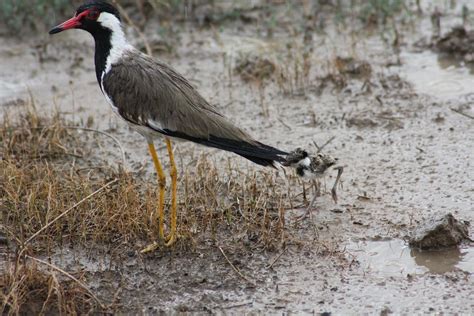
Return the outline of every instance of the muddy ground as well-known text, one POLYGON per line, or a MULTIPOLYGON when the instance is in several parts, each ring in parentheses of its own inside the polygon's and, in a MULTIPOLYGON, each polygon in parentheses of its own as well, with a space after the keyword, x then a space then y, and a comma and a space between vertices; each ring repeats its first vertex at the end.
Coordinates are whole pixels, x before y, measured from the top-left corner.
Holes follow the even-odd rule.
MULTIPOLYGON (((226 243, 197 245, 195 251, 163 250, 144 256, 137 253, 141 245, 131 245, 128 252, 112 256, 95 249, 60 249, 48 259, 67 271, 82 271, 91 290, 106 303, 115 302, 115 311, 144 313, 183 311, 238 314, 254 312, 311 314, 316 313, 468 313, 474 311, 474 248, 468 245, 440 253, 412 251, 403 240, 426 219, 451 212, 458 219, 474 222, 474 120, 458 112, 473 115, 474 83, 469 67, 414 44, 431 36, 430 18, 427 14, 400 28, 400 46, 392 47, 393 32, 371 31, 350 32, 350 27, 327 26, 325 31, 312 33, 309 75, 304 79, 297 79, 292 63, 302 57, 303 35, 291 36, 291 18, 282 11, 278 20, 286 27, 277 28, 271 39, 253 22, 232 21, 217 28, 199 28, 193 23, 180 25, 173 53, 161 53, 161 57, 183 73, 220 110, 262 142, 287 150, 302 147, 315 151, 314 143, 321 145, 331 140, 324 149, 346 165, 337 206, 327 193, 319 198, 310 218, 301 223, 300 232, 304 247, 290 242, 275 251, 248 252, 226 247, 226 243), (249 53, 272 60, 288 80, 270 79, 261 84, 243 79, 232 70, 241 58, 249 53), (368 62, 371 72, 355 74, 335 64, 336 56, 368 62), (225 250, 229 258, 247 280, 238 275, 217 247, 225 250)), ((113 114, 100 92, 95 79, 92 40, 80 31, 71 31, 52 38, 42 34, 24 39, 0 36, 0 98, 4 112, 22 111, 15 101, 33 95, 40 113, 57 110, 70 119, 110 133, 119 139, 127 153, 126 168, 136 170, 146 163, 146 172, 152 176, 153 171, 144 141, 113 114)), ((181 167, 192 161, 198 152, 204 151, 218 164, 224 165, 229 157, 243 169, 256 168, 238 157, 186 143, 178 143, 181 167)), ((103 142, 103 153, 113 165, 120 161, 120 153, 112 143, 103 142)), ((443 31, 460 22, 457 9, 446 8, 443 31)), ((296 209, 287 211, 288 222, 302 211, 296 209)), ((335 175, 330 174, 323 182, 331 186, 335 175)), ((152 27, 146 33, 153 39, 155 35, 152 27)), ((165 148, 161 147, 159 154, 165 157, 165 148)))

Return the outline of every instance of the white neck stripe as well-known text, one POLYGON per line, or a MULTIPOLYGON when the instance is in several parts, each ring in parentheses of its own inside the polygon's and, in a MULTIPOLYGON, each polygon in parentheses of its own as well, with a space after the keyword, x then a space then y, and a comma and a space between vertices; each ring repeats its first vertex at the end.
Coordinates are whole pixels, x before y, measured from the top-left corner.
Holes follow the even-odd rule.
POLYGON ((111 30, 111 48, 108 56, 106 62, 106 66, 104 72, 107 73, 111 68, 112 64, 116 63, 123 55, 125 51, 132 49, 132 47, 126 39, 120 20, 114 15, 107 12, 102 12, 97 20, 102 26, 111 30))

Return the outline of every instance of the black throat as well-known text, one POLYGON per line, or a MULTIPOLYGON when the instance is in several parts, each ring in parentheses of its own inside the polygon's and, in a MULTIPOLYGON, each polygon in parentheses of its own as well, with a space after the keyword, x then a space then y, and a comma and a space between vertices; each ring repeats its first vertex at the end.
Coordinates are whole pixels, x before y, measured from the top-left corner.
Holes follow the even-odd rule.
POLYGON ((95 64, 96 74, 98 82, 102 90, 101 82, 101 78, 104 71, 105 71, 107 60, 110 54, 110 51, 112 47, 111 43, 112 31, 106 28, 101 28, 92 34, 94 38, 95 42, 95 64))

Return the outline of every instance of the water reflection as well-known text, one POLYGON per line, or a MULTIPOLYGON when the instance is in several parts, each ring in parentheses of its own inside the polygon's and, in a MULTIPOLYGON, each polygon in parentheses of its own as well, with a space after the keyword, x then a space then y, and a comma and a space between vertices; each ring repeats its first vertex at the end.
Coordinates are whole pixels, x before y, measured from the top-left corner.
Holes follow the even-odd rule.
POLYGON ((443 54, 438 54, 437 57, 437 61, 440 68, 444 70, 449 70, 453 68, 451 67, 458 68, 464 68, 468 70, 469 74, 474 75, 474 63, 466 63, 461 59, 463 58, 455 58, 451 56, 443 54))
POLYGON ((406 276, 406 274, 418 274, 429 273, 440 274, 459 269, 470 273, 474 273, 474 247, 463 249, 449 249, 441 251, 421 251, 414 249, 410 249, 404 241, 400 240, 389 240, 387 241, 362 241, 349 244, 346 249, 358 260, 363 268, 371 272, 385 276, 406 276))
POLYGON ((420 251, 413 248, 410 252, 411 257, 412 257, 417 265, 425 267, 432 273, 440 274, 455 270, 456 266, 460 263, 464 256, 462 252, 457 248, 447 250, 439 251, 420 251))
POLYGON ((438 55, 430 51, 424 51, 419 53, 409 52, 402 52, 401 56, 402 60, 402 65, 400 68, 400 74, 406 79, 411 82, 418 93, 425 94, 441 99, 471 99, 474 94, 474 65, 465 63, 457 59, 443 55, 438 55))

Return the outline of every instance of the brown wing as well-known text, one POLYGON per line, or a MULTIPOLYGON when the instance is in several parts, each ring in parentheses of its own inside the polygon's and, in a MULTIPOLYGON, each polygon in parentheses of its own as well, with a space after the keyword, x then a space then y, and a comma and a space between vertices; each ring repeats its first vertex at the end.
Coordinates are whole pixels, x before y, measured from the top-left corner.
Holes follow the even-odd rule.
POLYGON ((285 153, 269 146, 264 145, 254 140, 246 133, 231 123, 201 96, 187 80, 167 65, 146 55, 133 51, 128 54, 120 63, 114 65, 111 70, 104 76, 103 83, 104 90, 111 99, 122 117, 132 123, 148 127, 165 135, 182 138, 213 147, 235 152, 249 159, 253 157, 280 161, 279 155, 285 153))
POLYGON ((112 69, 104 78, 104 89, 118 109, 120 115, 132 123, 151 127, 157 130, 166 130, 200 138, 207 138, 211 135, 229 139, 253 141, 246 133, 232 124, 202 97, 187 80, 167 65, 142 54, 136 52, 127 56, 123 61, 115 65, 112 69))

